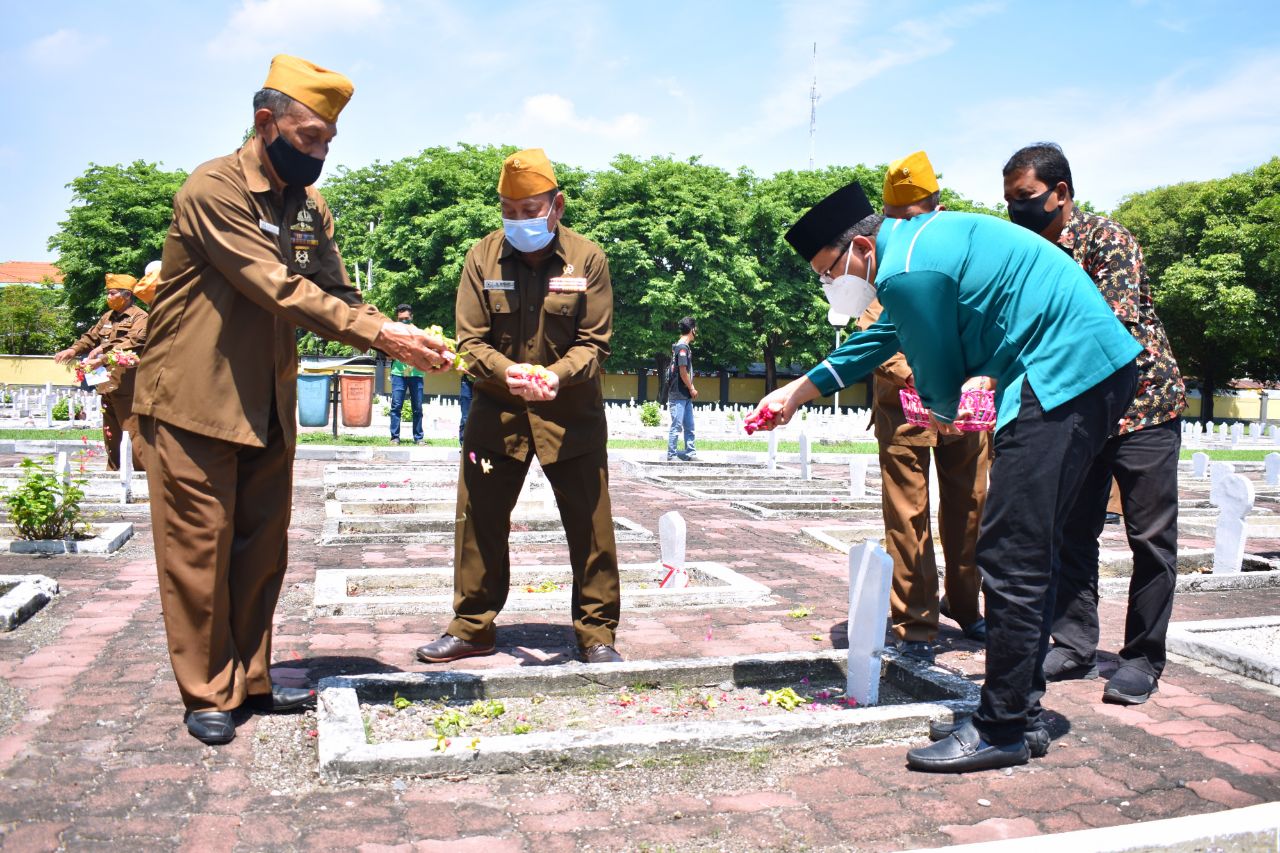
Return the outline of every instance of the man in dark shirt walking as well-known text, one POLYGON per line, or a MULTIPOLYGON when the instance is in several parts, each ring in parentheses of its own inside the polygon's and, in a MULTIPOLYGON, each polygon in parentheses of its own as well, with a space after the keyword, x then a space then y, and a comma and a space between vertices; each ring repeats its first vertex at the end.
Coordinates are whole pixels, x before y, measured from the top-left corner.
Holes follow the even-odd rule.
POLYGON ((696 323, 692 315, 680 319, 678 326, 681 336, 673 346, 671 373, 668 379, 669 386, 668 393, 671 421, 668 443, 667 460, 680 459, 687 461, 696 461, 694 417, 692 401, 697 397, 698 392, 693 382, 691 345, 696 335, 696 323), (677 441, 682 430, 684 438, 684 451, 677 451, 677 441))

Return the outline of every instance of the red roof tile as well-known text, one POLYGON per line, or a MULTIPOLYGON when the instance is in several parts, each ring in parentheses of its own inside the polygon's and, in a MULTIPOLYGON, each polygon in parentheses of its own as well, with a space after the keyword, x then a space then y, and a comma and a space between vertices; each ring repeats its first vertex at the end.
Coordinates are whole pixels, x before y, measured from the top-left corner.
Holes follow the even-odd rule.
POLYGON ((62 274, 54 264, 45 262, 32 262, 11 261, 0 264, 0 283, 7 284, 39 284, 47 278, 60 285, 63 280, 62 274))

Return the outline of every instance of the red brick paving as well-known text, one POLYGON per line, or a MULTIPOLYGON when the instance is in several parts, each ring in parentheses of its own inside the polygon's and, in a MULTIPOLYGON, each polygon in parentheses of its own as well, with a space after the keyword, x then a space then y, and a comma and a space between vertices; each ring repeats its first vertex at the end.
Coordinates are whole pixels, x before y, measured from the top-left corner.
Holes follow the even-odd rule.
MULTIPOLYGON (((1280 780, 1280 694, 1173 661, 1154 700, 1136 709, 1100 704, 1101 681, 1053 684, 1046 699, 1057 737, 1049 756, 1013 771, 944 777, 907 772, 901 744, 854 748, 819 745, 815 753, 769 755, 753 763, 716 758, 706 771, 680 763, 665 768, 543 773, 334 786, 319 783, 313 763, 304 769, 307 791, 276 791, 254 771, 256 719, 247 720, 230 746, 209 750, 186 735, 166 654, 146 520, 120 555, 53 560, 0 556, 0 572, 43 572, 59 578, 65 592, 29 625, 0 638, 0 678, 19 693, 26 707, 0 739, 0 842, 5 850, 116 849, 447 851, 451 853, 606 849, 891 849, 1018 837, 1213 811, 1278 799, 1280 780)), ((625 613, 618 645, 633 657, 659 658, 822 648, 845 641, 844 558, 798 536, 806 521, 755 521, 719 503, 693 502, 634 480, 617 467, 612 473, 615 512, 654 528, 660 512, 679 507, 690 525, 690 559, 719 560, 773 587, 776 606, 720 611, 625 613), (815 612, 807 619, 791 619, 786 612, 803 603, 815 612)), ((296 685, 336 671, 422 669, 411 658, 413 647, 438 635, 443 617, 312 618, 308 606, 315 569, 335 566, 448 564, 448 546, 316 546, 323 508, 318 484, 324 463, 298 464, 291 565, 277 619, 277 676, 296 685)), ((565 613, 517 614, 500 624, 500 654, 467 662, 468 666, 502 666, 570 654, 574 643, 565 613)), ((1183 595, 1174 606, 1181 621, 1280 613, 1280 590, 1183 595)), ((940 663, 965 673, 981 673, 981 651, 947 628, 940 663)), ((1103 648, 1115 649, 1123 623, 1123 600, 1102 601, 1103 648)), ((518 550, 513 562, 566 563, 563 548, 540 546, 518 550)), ((654 561, 657 545, 622 545, 624 561, 654 561)), ((1120 546, 1117 529, 1107 529, 1108 547, 1120 546)))

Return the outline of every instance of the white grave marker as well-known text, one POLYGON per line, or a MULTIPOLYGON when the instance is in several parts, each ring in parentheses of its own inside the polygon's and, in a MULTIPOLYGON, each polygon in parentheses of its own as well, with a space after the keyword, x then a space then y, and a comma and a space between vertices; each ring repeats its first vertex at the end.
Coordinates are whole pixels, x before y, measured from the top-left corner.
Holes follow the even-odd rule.
POLYGON ((776 429, 768 431, 768 458, 767 469, 772 472, 776 470, 776 463, 778 436, 776 429))
POLYGON ((1192 474, 1193 478, 1202 479, 1208 475, 1209 455, 1203 452, 1195 452, 1192 457, 1192 474))
POLYGON ((1280 453, 1273 452, 1267 454, 1264 459, 1264 474, 1266 485, 1280 485, 1280 453))
POLYGON ((663 566, 667 571, 660 584, 660 588, 683 588, 689 586, 689 578, 685 567, 687 532, 686 524, 679 512, 671 511, 661 516, 659 520, 660 547, 663 566))
POLYGON ((71 473, 69 457, 67 451, 61 451, 57 453, 55 460, 55 474, 63 486, 69 486, 71 481, 71 473))
POLYGON ((811 479, 810 462, 810 454, 811 446, 809 437, 806 433, 802 432, 799 437, 799 445, 800 479, 807 481, 811 479))
POLYGON ((856 454, 851 457, 849 464, 850 488, 850 498, 857 500, 866 498, 866 476, 868 464, 868 456, 863 454, 856 454))
POLYGON ((1237 574, 1241 572, 1246 539, 1245 518, 1254 505, 1254 495, 1252 483, 1246 478, 1222 467, 1225 463, 1214 464, 1210 498, 1211 503, 1220 508, 1215 534, 1213 574, 1217 575, 1224 574, 1237 574))
POLYGON ((884 647, 885 621, 889 611, 889 597, 893 571, 893 559, 880 547, 873 538, 849 550, 850 599, 847 629, 849 645, 846 694, 861 706, 875 705, 878 701, 878 692, 881 676, 881 657, 884 647))
POLYGON ((131 499, 131 492, 132 478, 134 470, 132 454, 132 440, 129 431, 122 431, 119 450, 120 458, 120 464, 119 471, 122 490, 121 504, 128 504, 131 499))

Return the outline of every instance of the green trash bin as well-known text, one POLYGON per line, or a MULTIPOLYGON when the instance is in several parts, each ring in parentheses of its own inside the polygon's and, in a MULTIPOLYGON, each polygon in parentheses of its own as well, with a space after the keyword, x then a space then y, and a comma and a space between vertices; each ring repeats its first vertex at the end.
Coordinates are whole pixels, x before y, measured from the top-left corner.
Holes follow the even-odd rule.
POLYGON ((321 427, 329 425, 330 376, 326 374, 299 374, 297 378, 298 417, 300 425, 306 427, 321 427))

